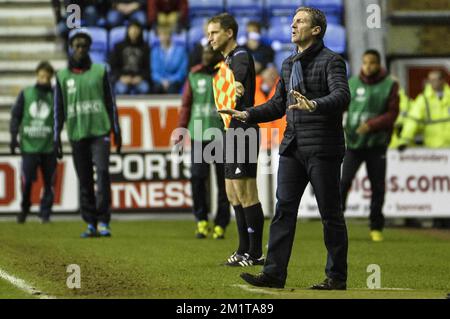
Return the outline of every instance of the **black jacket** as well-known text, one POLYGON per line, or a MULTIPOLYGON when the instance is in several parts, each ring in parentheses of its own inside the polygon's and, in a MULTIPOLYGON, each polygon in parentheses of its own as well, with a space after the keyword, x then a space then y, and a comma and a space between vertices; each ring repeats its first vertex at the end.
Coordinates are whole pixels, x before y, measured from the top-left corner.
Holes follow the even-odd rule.
POLYGON ((271 100, 261 106, 246 110, 249 112, 248 123, 268 122, 279 118, 287 114, 287 126, 280 147, 280 154, 284 153, 290 144, 294 142, 301 152, 311 155, 343 156, 345 152, 345 142, 342 124, 342 115, 350 101, 350 95, 346 73, 346 66, 344 60, 336 53, 323 46, 323 41, 319 41, 301 53, 290 56, 282 64, 282 74, 274 95, 271 100), (306 91, 305 96, 318 104, 314 112, 299 110, 288 110, 288 100, 289 84, 293 63, 295 59, 300 59, 303 71, 303 78, 306 91))
POLYGON ((128 32, 125 40, 115 45, 114 50, 110 53, 109 63, 111 67, 112 82, 117 82, 122 75, 141 76, 144 80, 149 81, 151 72, 150 67, 150 47, 144 42, 142 31, 140 37, 136 43, 132 43, 128 36, 128 32))

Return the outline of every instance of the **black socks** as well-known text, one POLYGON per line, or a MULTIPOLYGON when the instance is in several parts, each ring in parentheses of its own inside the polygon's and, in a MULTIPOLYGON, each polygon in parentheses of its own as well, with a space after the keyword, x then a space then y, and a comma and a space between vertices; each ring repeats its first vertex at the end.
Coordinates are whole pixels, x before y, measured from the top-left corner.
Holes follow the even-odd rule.
POLYGON ((262 255, 262 242, 264 222, 264 216, 260 202, 256 204, 242 209, 245 213, 246 222, 249 241, 249 247, 248 252, 251 257, 256 258, 260 258, 262 255))
POLYGON ((239 237, 239 246, 237 252, 238 254, 243 255, 249 251, 249 235, 247 229, 247 224, 244 210, 241 205, 237 205, 239 206, 233 206, 235 212, 235 216, 236 220, 238 233, 239 237))

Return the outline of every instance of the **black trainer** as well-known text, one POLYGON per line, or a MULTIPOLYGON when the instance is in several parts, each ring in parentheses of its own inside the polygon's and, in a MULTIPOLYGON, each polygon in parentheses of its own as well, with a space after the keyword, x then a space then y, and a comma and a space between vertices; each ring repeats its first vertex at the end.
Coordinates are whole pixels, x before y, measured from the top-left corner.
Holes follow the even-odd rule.
POLYGON ((20 224, 24 224, 26 222, 27 216, 28 214, 26 212, 22 212, 17 215, 17 223, 20 224))
POLYGON ((236 266, 247 267, 253 266, 264 265, 265 260, 264 256, 262 256, 259 258, 255 258, 251 256, 247 253, 244 254, 244 259, 238 262, 236 266))
POLYGON ((346 282, 333 279, 330 278, 326 278, 322 283, 316 284, 311 287, 310 288, 310 289, 317 290, 346 290, 346 282))
POLYGON ((284 283, 282 283, 266 275, 266 274, 262 272, 255 275, 254 275, 247 273, 243 273, 239 276, 249 284, 253 286, 259 287, 278 288, 284 288, 284 283))
POLYGON ((234 252, 227 260, 224 264, 224 265, 229 266, 239 266, 239 262, 245 260, 245 256, 237 253, 238 252, 234 252))

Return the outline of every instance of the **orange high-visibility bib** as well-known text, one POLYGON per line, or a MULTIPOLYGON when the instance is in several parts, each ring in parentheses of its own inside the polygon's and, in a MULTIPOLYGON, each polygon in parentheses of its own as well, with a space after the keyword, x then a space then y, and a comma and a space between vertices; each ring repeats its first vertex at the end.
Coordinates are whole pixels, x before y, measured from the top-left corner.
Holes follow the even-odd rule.
MULTIPOLYGON (((232 71, 225 62, 221 62, 216 65, 216 67, 218 70, 213 79, 213 87, 215 103, 218 110, 225 108, 235 109, 236 105, 236 97, 235 80, 234 75, 232 71)), ((220 114, 224 123, 225 130, 229 128, 232 116, 225 114, 220 114)))

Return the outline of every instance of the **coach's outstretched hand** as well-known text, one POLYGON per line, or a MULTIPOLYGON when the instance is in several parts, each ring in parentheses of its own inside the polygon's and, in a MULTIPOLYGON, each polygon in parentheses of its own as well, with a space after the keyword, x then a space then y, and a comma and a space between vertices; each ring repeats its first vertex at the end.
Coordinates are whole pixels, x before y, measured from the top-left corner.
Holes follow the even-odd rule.
POLYGON ((310 112, 313 112, 316 108, 316 103, 307 99, 307 98, 300 93, 294 90, 292 90, 288 93, 290 94, 294 97, 297 103, 288 107, 289 109, 293 109, 306 110, 310 112))
POLYGON ((244 111, 238 111, 233 109, 227 108, 225 108, 217 111, 220 113, 230 115, 232 116, 232 118, 236 119, 243 122, 246 122, 248 118, 248 112, 244 111))

